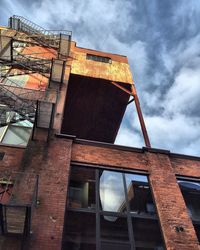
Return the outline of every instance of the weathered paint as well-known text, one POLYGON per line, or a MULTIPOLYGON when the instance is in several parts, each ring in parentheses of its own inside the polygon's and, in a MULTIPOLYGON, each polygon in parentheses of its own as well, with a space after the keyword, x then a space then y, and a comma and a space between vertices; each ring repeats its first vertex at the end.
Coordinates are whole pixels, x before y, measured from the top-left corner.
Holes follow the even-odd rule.
MULTIPOLYGON (((121 82, 129 84, 133 83, 132 82, 132 75, 130 69, 129 64, 119 61, 114 60, 110 63, 99 62, 91 60, 87 60, 86 58, 87 50, 82 49, 81 52, 76 50, 74 51, 72 50, 73 59, 71 67, 71 73, 85 76, 104 79, 112 81, 121 82)), ((103 56, 105 55, 100 55, 103 56)))

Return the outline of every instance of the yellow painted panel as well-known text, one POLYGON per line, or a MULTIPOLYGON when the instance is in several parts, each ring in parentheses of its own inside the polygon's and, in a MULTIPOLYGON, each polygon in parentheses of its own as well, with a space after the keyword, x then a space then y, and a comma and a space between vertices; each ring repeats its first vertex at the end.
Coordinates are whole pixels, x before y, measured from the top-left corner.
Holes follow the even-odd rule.
POLYGON ((112 81, 127 83, 132 83, 132 76, 129 65, 125 63, 122 62, 112 61, 112 63, 106 63, 89 60, 86 59, 86 54, 84 53, 80 53, 74 52, 73 55, 73 59, 71 67, 71 73, 85 76, 89 77, 100 78, 112 81))

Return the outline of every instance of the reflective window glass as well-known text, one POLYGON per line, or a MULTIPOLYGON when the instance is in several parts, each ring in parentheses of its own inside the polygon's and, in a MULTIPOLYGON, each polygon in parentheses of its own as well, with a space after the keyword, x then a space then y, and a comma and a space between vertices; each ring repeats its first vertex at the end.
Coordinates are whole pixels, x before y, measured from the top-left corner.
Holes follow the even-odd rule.
POLYGON ((140 214, 142 213, 155 214, 156 210, 153 202, 150 188, 148 183, 148 179, 147 176, 135 174, 125 174, 127 190, 128 199, 131 212, 132 213, 140 214))
POLYGON ((188 210, 188 212, 193 222, 194 228, 196 232, 197 237, 200 243, 200 182, 191 181, 185 180, 178 180, 179 185, 188 210))
POLYGON ((185 201, 190 215, 193 220, 200 220, 200 183, 196 182, 187 181, 183 180, 180 180, 178 181, 183 195, 185 201))
POLYGON ((85 167, 72 165, 70 174, 68 195, 63 236, 63 242, 62 249, 65 250, 112 250, 116 249, 121 250, 131 250, 135 249, 140 250, 164 250, 163 243, 157 218, 155 215, 156 211, 152 199, 147 176, 145 175, 124 173, 111 170, 100 169, 93 167, 85 167), (134 244, 135 239, 136 246, 134 244))
POLYGON ((122 173, 112 171, 104 170, 100 172, 100 177, 99 182, 100 188, 99 186, 100 192, 100 201, 101 209, 104 211, 120 212, 124 212, 126 209, 125 197, 122 173))
POLYGON ((9 126, 3 138, 2 143, 8 144, 19 145, 26 146, 29 140, 32 130, 31 128, 22 127, 14 126, 9 125, 9 126))
POLYGON ((69 187, 68 202, 69 206, 73 208, 83 208, 94 209, 95 207, 95 169, 85 168, 74 166, 71 169, 71 174, 69 187))

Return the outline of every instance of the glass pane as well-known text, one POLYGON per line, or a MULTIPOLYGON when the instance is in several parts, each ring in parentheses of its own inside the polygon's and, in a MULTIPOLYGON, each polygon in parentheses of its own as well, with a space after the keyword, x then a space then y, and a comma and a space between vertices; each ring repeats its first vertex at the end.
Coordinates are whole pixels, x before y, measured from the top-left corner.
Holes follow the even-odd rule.
POLYGON ((28 127, 32 128, 33 126, 33 125, 30 121, 26 120, 22 120, 24 121, 19 121, 15 123, 12 124, 12 126, 19 126, 28 127))
POLYGON ((76 208, 83 208, 94 209, 95 207, 95 169, 82 167, 72 166, 71 168, 71 172, 69 188, 68 201, 69 207, 76 208))
POLYGON ((80 212, 76 212, 68 211, 65 220, 64 231, 63 235, 62 250, 95 250, 96 248, 96 231, 95 214, 80 212))
POLYGON ((127 218, 125 217, 116 217, 101 215, 100 218, 100 231, 101 241, 104 242, 120 242, 124 244, 125 243, 129 243, 129 239, 127 222, 127 218))
POLYGON ((184 199, 186 204, 190 215, 192 219, 192 220, 196 220, 199 221, 200 219, 200 183, 196 182, 187 181, 183 180, 178 180, 184 199))
POLYGON ((194 225, 194 226, 199 243, 200 241, 200 224, 198 224, 194 225))
POLYGON ((3 137, 5 132, 6 132, 7 126, 2 126, 4 127, 0 127, 0 143, 3 137))
POLYGON ((140 214, 142 213, 154 215, 157 212, 153 203, 151 192, 148 182, 148 180, 147 176, 143 175, 133 174, 125 174, 126 182, 128 197, 131 213, 135 213, 140 214))
POLYGON ((126 243, 112 242, 102 242, 101 245, 101 250, 117 250, 115 249, 120 250, 131 250, 131 248, 130 244, 126 243))
POLYGON ((159 226, 158 221, 154 220, 146 219, 133 218, 132 220, 133 228, 133 232, 135 240, 136 248, 138 250, 164 250, 164 247, 160 230, 159 226))
POLYGON ((105 171, 100 171, 100 181, 99 179, 100 185, 100 205, 102 210, 105 211, 120 212, 124 212, 126 209, 125 198, 123 182, 122 173, 104 170, 105 171))
POLYGON ((9 126, 3 139, 2 142, 8 144, 19 145, 26 146, 29 140, 31 133, 32 129, 28 128, 13 126, 9 126))

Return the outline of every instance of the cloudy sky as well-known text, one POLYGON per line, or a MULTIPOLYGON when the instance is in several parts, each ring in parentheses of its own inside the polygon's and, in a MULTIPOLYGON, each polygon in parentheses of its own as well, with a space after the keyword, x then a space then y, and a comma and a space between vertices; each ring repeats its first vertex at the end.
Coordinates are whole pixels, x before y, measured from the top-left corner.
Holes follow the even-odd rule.
MULTIPOLYGON (((21 15, 46 28, 53 29, 68 29, 73 31, 73 37, 77 42, 79 46, 127 55, 129 60, 144 116, 152 147, 168 149, 173 152, 196 155, 200 155, 200 0, 194 0, 105 0, 0 0, 0 24, 6 25, 8 17, 14 14, 21 15)), ((133 103, 127 109, 116 143, 131 146, 140 147, 144 145, 133 103)))

